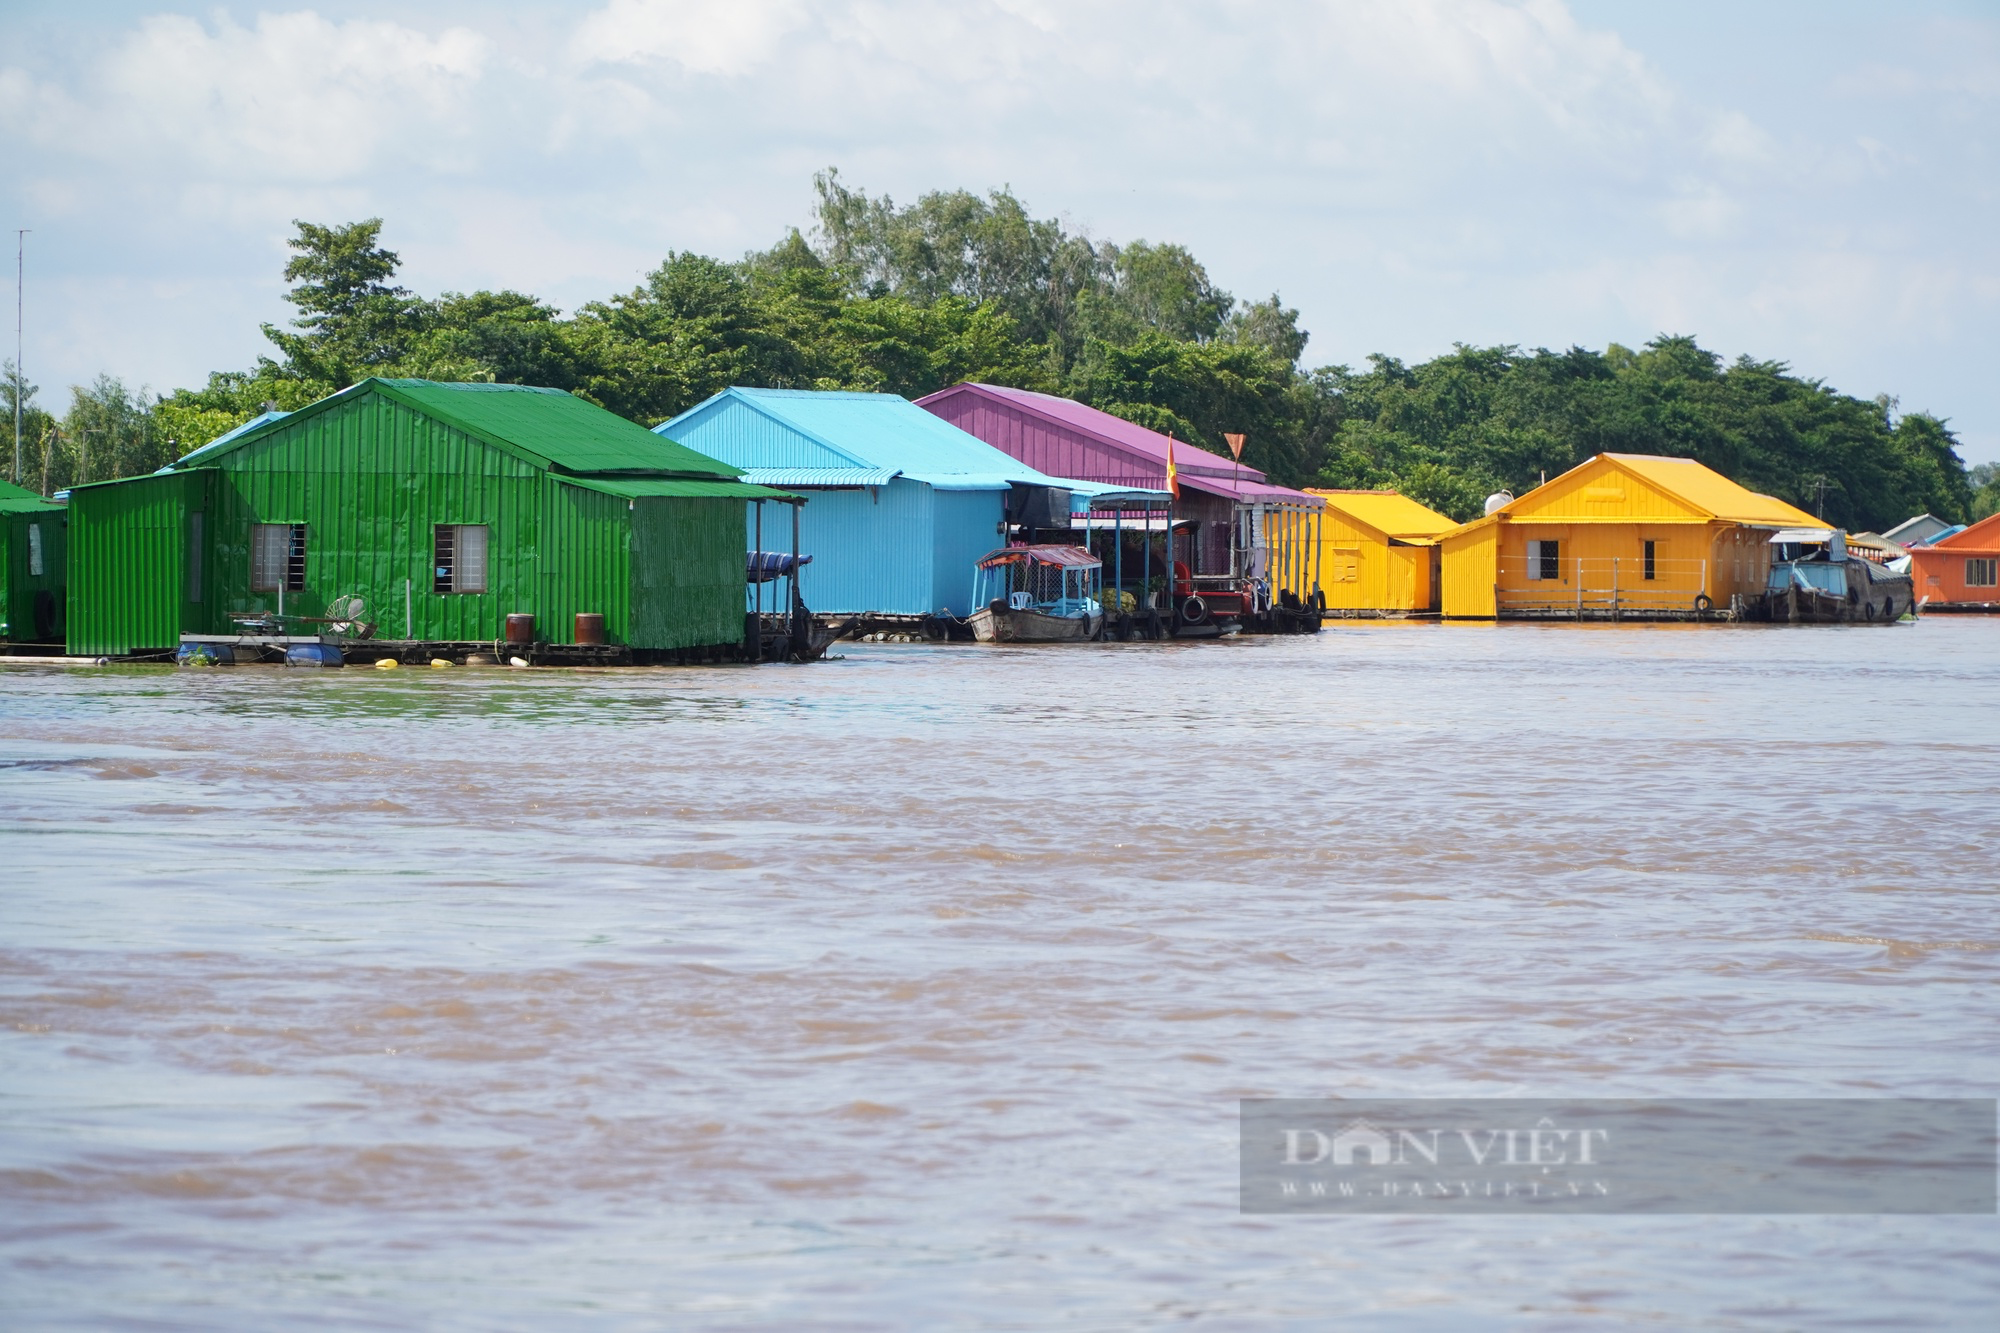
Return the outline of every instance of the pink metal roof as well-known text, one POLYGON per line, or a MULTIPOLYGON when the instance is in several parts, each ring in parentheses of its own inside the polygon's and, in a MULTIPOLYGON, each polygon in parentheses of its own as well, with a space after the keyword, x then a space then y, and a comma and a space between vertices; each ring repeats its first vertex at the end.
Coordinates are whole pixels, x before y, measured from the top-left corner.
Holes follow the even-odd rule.
MULTIPOLYGON (((1019 412, 1059 424, 1116 452, 1133 456, 1132 461, 1157 468, 1163 476, 1168 437, 1089 406, 1067 399, 1020 389, 967 382, 917 400, 918 405, 948 420, 975 412, 980 405, 1005 404, 1019 412)), ((1262 472, 1180 440, 1173 441, 1173 450, 1177 469, 1184 473, 1242 477, 1263 482, 1262 472)), ((1069 473, 1087 481, 1098 479, 1069 473)))
MULTIPOLYGON (((1072 400, 1015 388, 964 382, 919 400, 917 405, 1014 458, 1050 475, 1108 484, 1151 489, 1163 489, 1169 437, 1072 400)), ((1323 507, 1320 498, 1269 483, 1263 472, 1177 439, 1171 446, 1182 487, 1227 499, 1323 507)))

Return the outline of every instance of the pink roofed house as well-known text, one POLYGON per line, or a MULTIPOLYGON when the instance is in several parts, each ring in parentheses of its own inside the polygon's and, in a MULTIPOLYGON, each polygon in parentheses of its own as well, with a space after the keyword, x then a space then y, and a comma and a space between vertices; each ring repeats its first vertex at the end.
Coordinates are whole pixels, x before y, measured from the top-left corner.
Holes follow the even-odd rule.
MULTIPOLYGON (((1097 409, 1065 398, 1015 388, 967 382, 917 400, 919 406, 1021 462, 1054 475, 1109 485, 1157 490, 1165 488, 1169 437, 1097 409)), ((1194 574, 1221 577, 1267 562, 1279 585, 1308 598, 1317 585, 1316 571, 1295 560, 1296 569, 1276 568, 1284 562, 1274 554, 1257 555, 1288 544, 1285 531, 1323 510, 1323 500, 1304 492, 1270 484, 1262 471, 1177 439, 1171 445, 1182 494, 1175 517, 1195 523, 1194 574)))

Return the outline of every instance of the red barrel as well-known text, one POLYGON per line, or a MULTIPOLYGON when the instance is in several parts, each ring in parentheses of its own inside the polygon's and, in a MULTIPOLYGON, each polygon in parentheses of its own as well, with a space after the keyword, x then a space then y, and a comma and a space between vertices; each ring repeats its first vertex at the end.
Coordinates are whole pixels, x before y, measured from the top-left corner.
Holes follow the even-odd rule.
POLYGON ((580 645, 601 645, 605 643, 605 619, 603 613, 575 613, 574 642, 580 645))
POLYGON ((506 618, 505 634, 507 643, 511 645, 532 645, 535 641, 534 615, 530 614, 509 614, 506 618))

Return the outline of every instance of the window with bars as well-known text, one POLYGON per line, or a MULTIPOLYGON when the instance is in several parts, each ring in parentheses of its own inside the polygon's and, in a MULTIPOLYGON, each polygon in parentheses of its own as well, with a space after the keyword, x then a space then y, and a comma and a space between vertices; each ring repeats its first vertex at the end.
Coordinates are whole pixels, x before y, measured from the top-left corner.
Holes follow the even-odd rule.
POLYGON ((434 532, 434 592, 441 594, 458 593, 485 593, 488 586, 489 528, 484 525, 436 525, 434 532))
POLYGON ((252 533, 252 591, 303 591, 305 584, 305 566, 307 533, 305 524, 256 524, 252 533))
POLYGON ((1527 578, 1532 581, 1556 581, 1561 578, 1560 565, 1560 542, 1556 540, 1535 540, 1527 543, 1527 578))
POLYGON ((1965 560, 1965 582, 1968 587, 1991 587, 2000 586, 2000 558, 1977 558, 1965 560))
POLYGON ((1642 544, 1643 579, 1647 581, 1656 580, 1656 548, 1657 544, 1655 540, 1645 540, 1642 544))
POLYGON ((40 577, 44 575, 44 559, 41 524, 35 523, 28 526, 29 573, 31 577, 40 577))

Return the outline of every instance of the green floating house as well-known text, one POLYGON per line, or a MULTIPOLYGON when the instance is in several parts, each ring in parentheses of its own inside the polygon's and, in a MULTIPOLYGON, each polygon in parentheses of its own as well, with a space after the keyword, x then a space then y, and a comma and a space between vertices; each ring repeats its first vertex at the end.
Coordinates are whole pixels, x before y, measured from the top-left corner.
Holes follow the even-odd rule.
POLYGON ((0 538, 4 538, 4 554, 0 554, 0 640, 12 644, 41 644, 53 646, 62 641, 66 570, 66 508, 22 487, 0 480, 0 538))
POLYGON ((508 614, 534 615, 537 639, 570 643, 577 613, 602 614, 606 643, 630 647, 635 658, 742 643, 746 628, 745 502, 794 496, 739 481, 740 472, 560 390, 512 385, 370 378, 294 413, 262 416, 149 476, 75 487, 70 494, 68 652, 115 655, 174 651, 185 634, 229 634, 245 612, 319 617, 336 598, 360 597, 378 639, 465 643, 500 640, 508 614))

